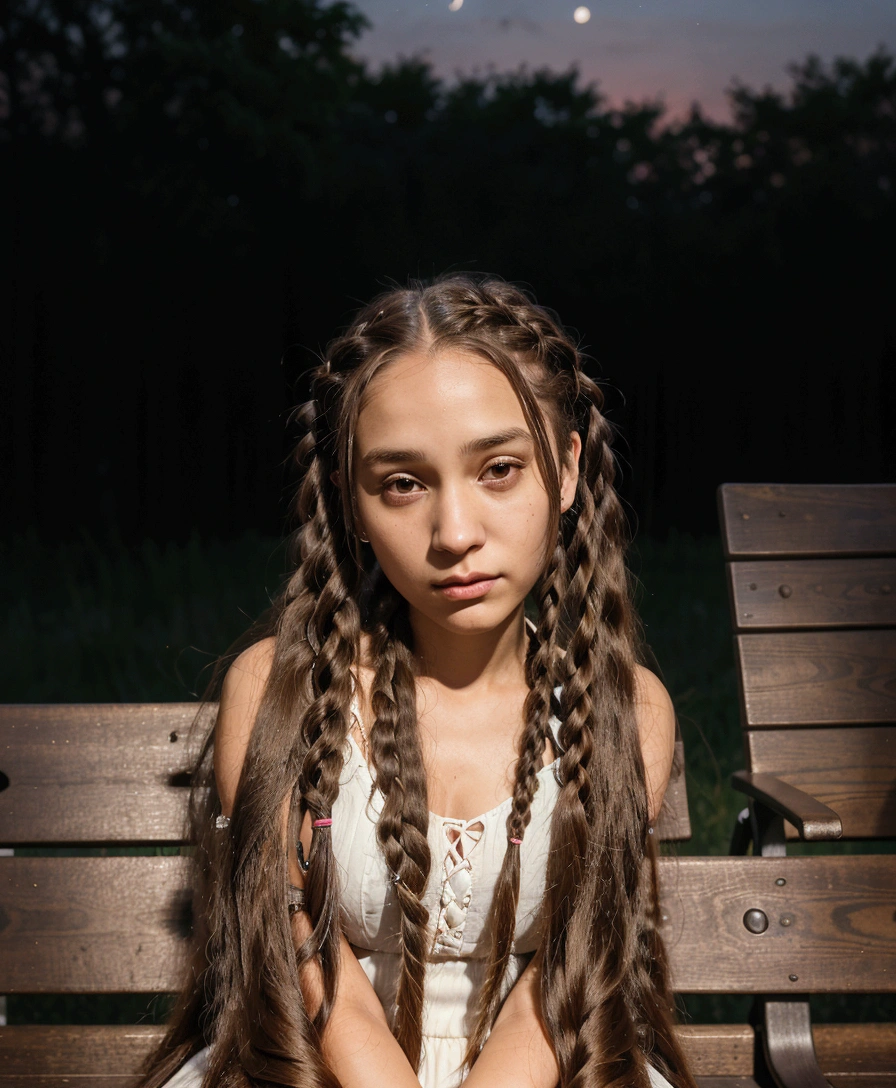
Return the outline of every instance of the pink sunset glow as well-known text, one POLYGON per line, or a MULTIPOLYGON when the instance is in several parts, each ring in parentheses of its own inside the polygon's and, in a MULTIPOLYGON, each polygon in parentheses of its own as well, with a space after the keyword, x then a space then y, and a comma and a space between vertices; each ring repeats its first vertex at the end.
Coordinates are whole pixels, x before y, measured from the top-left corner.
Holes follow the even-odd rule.
POLYGON ((448 0, 357 0, 356 5, 372 23, 354 51, 374 65, 413 55, 427 57, 437 74, 447 79, 458 73, 546 67, 562 72, 575 63, 586 81, 595 81, 614 105, 628 100, 663 99, 672 117, 684 115, 693 101, 700 102, 708 114, 721 120, 729 116, 725 90, 735 78, 754 87, 786 87, 788 64, 814 53, 826 60, 841 54, 863 59, 880 45, 892 48, 896 40, 896 0, 707 0, 588 0, 589 19, 575 18, 576 0, 448 0))

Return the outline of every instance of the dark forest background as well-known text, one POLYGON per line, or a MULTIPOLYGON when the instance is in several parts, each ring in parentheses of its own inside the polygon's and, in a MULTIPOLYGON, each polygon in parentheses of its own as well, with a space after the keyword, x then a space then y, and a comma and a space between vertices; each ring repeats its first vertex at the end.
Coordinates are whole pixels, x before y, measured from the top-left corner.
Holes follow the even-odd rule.
POLYGON ((643 532, 710 532, 715 526, 714 486, 725 480, 874 481, 892 478, 896 459, 888 424, 896 390, 893 245, 896 220, 896 62, 884 48, 866 59, 802 60, 792 68, 786 93, 731 87, 732 118, 723 124, 700 114, 670 126, 655 102, 612 107, 573 71, 494 72, 442 82, 421 59, 403 59, 374 72, 351 58, 364 18, 348 4, 312 0, 231 0, 214 4, 158 0, 13 0, 0 41, 0 196, 8 238, 0 298, 7 530, 61 539, 113 530, 127 539, 184 540, 191 532, 279 534, 286 507, 290 408, 302 395, 302 373, 355 307, 389 282, 456 269, 492 271, 528 285, 575 330, 609 388, 610 415, 623 431, 623 489, 643 532))

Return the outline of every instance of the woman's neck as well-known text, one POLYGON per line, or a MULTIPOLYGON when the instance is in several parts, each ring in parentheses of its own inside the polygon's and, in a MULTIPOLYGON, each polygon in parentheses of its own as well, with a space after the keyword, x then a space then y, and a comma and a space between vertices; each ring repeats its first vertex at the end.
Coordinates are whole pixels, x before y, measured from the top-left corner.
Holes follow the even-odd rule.
POLYGON ((409 617, 414 640, 414 654, 418 664, 418 676, 452 691, 474 688, 486 690, 518 685, 524 679, 527 641, 524 613, 522 605, 495 629, 477 632, 450 631, 412 610, 409 617))

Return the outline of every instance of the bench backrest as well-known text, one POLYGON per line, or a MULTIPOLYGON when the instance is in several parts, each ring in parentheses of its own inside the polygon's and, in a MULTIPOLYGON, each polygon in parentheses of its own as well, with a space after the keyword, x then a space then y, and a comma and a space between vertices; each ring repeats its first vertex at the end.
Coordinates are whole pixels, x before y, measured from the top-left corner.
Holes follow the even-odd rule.
MULTIPOLYGON (((758 859, 684 858, 662 861, 663 902, 676 988, 684 992, 777 992, 793 988, 788 975, 796 974, 803 993, 837 988, 889 989, 896 978, 892 904, 896 896, 891 867, 867 858, 839 858, 835 891, 831 886, 830 858, 822 868, 807 858, 758 859), (844 947, 854 950, 861 977, 855 984, 844 966, 844 947), (814 939, 834 935, 827 960, 814 939)), ((92 845, 152 847, 182 843, 189 772, 199 741, 189 730, 197 711, 194 704, 163 705, 20 706, 0 708, 0 768, 10 784, 0 794, 0 845, 92 845)), ((177 990, 190 926, 189 859, 177 856, 14 857, 0 858, 0 993, 151 993, 177 990)), ((670 816, 677 828, 687 819, 681 764, 670 816)))
POLYGON ((896 485, 765 485, 725 484, 719 490, 719 506, 726 559, 748 769, 755 773, 770 773, 802 789, 834 809, 841 817, 844 838, 896 837, 896 485))

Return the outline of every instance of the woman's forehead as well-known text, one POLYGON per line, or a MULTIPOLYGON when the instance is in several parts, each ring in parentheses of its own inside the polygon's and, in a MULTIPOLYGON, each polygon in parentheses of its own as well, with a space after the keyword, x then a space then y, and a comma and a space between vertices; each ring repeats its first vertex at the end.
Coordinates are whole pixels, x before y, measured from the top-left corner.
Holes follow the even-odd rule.
POLYGON ((447 441, 458 448, 479 437, 513 430, 529 434, 529 429, 516 392, 506 375, 490 361, 464 353, 445 351, 432 356, 421 354, 404 356, 389 363, 371 379, 361 403, 355 438, 355 450, 363 455, 364 447, 391 445, 396 438, 424 440, 426 445, 447 441))

